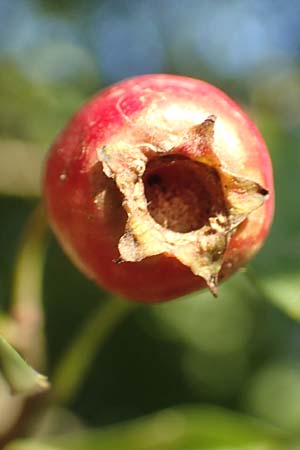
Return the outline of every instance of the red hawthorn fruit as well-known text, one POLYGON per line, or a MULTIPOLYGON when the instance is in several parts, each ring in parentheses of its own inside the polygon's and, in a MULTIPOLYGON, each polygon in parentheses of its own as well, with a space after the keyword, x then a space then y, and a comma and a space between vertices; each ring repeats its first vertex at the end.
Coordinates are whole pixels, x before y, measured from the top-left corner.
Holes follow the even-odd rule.
POLYGON ((174 75, 146 75, 123 81, 102 91, 78 112, 59 136, 49 153, 44 175, 44 196, 50 223, 63 248, 77 266, 90 278, 105 288, 133 300, 144 302, 158 302, 174 298, 207 286, 216 295, 217 281, 226 278, 249 260, 258 251, 267 235, 272 220, 274 203, 272 169, 268 151, 260 134, 244 112, 220 90, 203 81, 174 75))

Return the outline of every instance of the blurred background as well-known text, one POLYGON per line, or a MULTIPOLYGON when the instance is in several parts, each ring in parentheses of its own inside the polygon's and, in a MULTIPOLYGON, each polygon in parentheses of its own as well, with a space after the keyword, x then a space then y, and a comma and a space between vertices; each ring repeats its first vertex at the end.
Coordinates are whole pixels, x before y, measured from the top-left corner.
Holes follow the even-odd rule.
MULTIPOLYGON (((59 424, 39 426, 38 445, 33 438, 9 444, 10 449, 92 448, 115 449, 168 449, 191 450, 213 448, 258 450, 300 448, 300 332, 300 184, 300 2, 279 0, 200 0, 0 0, 0 309, 0 333, 5 334, 5 318, 16 290, 15 262, 18 258, 22 233, 33 210, 39 201, 41 165, 50 144, 68 119, 83 102, 100 89, 123 78, 145 73, 166 72, 203 79, 219 87, 240 103, 259 128, 268 145, 274 165, 277 199, 276 214, 270 238, 247 272, 239 273, 221 287, 219 298, 215 299, 207 292, 158 306, 137 307, 128 314, 94 355, 90 368, 66 408, 53 414, 59 424), (47 438, 51 434, 59 433, 60 438, 47 438), (68 438, 60 436, 70 429, 68 438)), ((110 294, 101 291, 82 276, 65 257, 52 236, 47 239, 47 252, 42 290, 43 309, 45 313, 45 340, 47 360, 43 369, 51 379, 58 363, 88 317, 110 301, 110 294)), ((22 409, 17 400, 7 398, 4 386, 0 393, 0 436, 5 436, 22 409), (13 418, 7 423, 8 410, 13 418)), ((26 268, 36 275, 36 254, 29 253, 26 268)), ((26 282, 21 294, 26 298, 26 282)))

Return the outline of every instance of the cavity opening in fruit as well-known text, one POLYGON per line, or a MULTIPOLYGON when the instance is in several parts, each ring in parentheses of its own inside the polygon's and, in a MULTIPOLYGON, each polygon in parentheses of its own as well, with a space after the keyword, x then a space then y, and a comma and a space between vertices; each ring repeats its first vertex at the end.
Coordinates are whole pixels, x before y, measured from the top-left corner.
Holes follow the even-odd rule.
POLYGON ((220 213, 225 213, 226 209, 225 201, 220 178, 216 170, 205 164, 195 162, 185 157, 177 155, 163 156, 153 159, 147 165, 143 178, 146 200, 147 198, 148 211, 154 220, 163 227, 176 232, 183 233, 187 233, 201 228, 205 225, 209 225, 209 218, 220 213))

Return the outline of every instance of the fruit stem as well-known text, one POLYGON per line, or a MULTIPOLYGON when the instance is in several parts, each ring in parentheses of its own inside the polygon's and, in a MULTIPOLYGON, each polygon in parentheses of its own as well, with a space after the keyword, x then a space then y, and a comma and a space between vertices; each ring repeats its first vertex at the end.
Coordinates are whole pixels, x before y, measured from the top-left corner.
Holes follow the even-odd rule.
MULTIPOLYGON (((17 253, 13 276, 11 305, 8 314, 1 318, 1 332, 34 368, 40 370, 44 370, 46 358, 44 340, 44 316, 42 304, 43 280, 44 265, 46 249, 46 239, 48 227, 42 204, 38 204, 30 215, 24 227, 17 253)), ((36 398, 28 397, 36 388, 46 388, 48 385, 45 378, 41 376, 23 361, 17 352, 13 348, 9 349, 8 345, 2 338, 2 349, 9 358, 6 362, 6 372, 12 387, 17 391, 27 391, 24 396, 20 398, 21 413, 17 421, 12 422, 10 428, 0 439, 0 448, 26 430, 29 417, 36 398)))
POLYGON ((48 229, 47 222, 42 204, 38 204, 31 214, 24 228, 17 256, 13 280, 12 302, 10 310, 10 315, 12 319, 12 325, 15 321, 15 335, 12 340, 17 348, 22 350, 22 352, 28 361, 39 369, 43 369, 45 365, 45 354, 43 328, 44 324, 44 315, 42 305, 43 279, 44 265, 46 249, 46 238, 48 229))
POLYGON ((92 361, 94 357, 106 340, 112 333, 116 327, 136 305, 130 302, 118 298, 112 297, 108 302, 100 306, 97 311, 92 313, 77 336, 73 341, 58 365, 52 377, 52 389, 50 394, 52 399, 56 402, 67 404, 71 401, 81 384, 90 367, 92 361))

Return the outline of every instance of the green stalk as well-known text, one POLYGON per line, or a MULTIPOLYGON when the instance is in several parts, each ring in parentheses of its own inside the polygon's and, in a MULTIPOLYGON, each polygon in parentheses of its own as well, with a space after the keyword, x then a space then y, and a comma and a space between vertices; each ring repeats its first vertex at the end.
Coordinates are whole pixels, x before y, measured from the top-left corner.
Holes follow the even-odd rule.
MULTIPOLYGON (((28 361, 39 369, 44 368, 46 359, 44 341, 44 317, 42 304, 43 288, 43 279, 46 244, 46 238, 48 226, 42 205, 39 205, 31 215, 24 230, 17 259, 14 277, 11 313, 15 319, 18 331, 15 344, 22 352, 28 361)), ((113 298, 106 303, 101 304, 98 310, 93 313, 69 347, 54 373, 52 381, 52 388, 50 394, 51 399, 67 404, 73 397, 85 376, 98 349, 102 346, 118 324, 135 305, 124 300, 113 298)))
POLYGON ((92 361, 98 351, 112 333, 116 327, 124 318, 136 305, 127 301, 116 298, 111 298, 108 302, 100 306, 96 312, 93 312, 77 336, 72 342, 56 369, 52 378, 52 389, 51 393, 54 401, 65 404, 70 402, 80 386, 90 367, 92 361))
POLYGON ((246 278, 250 284, 256 291, 263 300, 269 303, 275 303, 268 293, 266 291, 259 278, 259 277, 253 267, 248 265, 246 269, 243 272, 246 278))
POLYGON ((48 228, 47 223, 42 205, 40 203, 35 209, 29 218, 24 230, 16 260, 15 270, 13 280, 13 286, 11 311, 11 316, 15 319, 18 332, 15 345, 22 350, 26 359, 36 367, 43 368, 45 363, 44 340, 43 330, 44 324, 44 317, 42 304, 43 292, 43 277, 46 248, 46 237, 48 228))
POLYGON ((0 353, 1 373, 4 377, 9 387, 12 394, 21 394, 30 395, 42 392, 48 389, 49 385, 46 377, 40 374, 32 368, 8 342, 4 338, 0 336, 0 353))

